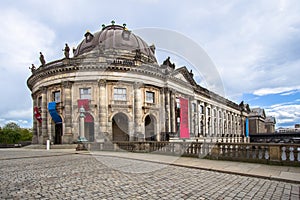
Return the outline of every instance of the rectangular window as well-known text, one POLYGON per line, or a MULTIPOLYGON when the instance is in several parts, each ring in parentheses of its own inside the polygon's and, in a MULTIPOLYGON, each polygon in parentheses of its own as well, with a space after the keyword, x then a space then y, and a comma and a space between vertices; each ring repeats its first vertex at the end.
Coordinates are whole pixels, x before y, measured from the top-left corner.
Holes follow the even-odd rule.
POLYGON ((146 94, 146 102, 149 103, 154 103, 154 92, 151 92, 147 91, 146 94))
POLYGON ((196 104, 194 103, 192 103, 192 112, 196 112, 196 104))
POLYGON ((211 114, 211 110, 208 106, 207 111, 207 116, 210 116, 211 114))
POLYGON ((57 103, 61 102, 61 98, 60 91, 57 91, 53 92, 53 101, 57 102, 57 103))
POLYGON ((80 88, 80 99, 87 99, 91 100, 91 88, 80 88))
POLYGON ((204 106, 202 104, 200 107, 200 111, 198 111, 202 114, 204 114, 204 106))
POLYGON ((127 99, 126 92, 126 88, 114 88, 114 100, 121 101, 126 101, 127 99))

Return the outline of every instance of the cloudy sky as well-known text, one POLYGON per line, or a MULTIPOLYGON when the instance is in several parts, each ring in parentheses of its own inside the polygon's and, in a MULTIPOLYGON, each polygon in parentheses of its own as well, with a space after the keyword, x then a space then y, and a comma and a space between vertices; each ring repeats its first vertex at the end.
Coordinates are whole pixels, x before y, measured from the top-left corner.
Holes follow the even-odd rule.
MULTIPOLYGON (((28 68, 32 63, 39 67, 39 52, 42 51, 47 61, 52 61, 63 57, 62 49, 65 43, 74 48, 81 41, 86 30, 93 32, 100 30, 102 24, 109 24, 113 19, 119 24, 126 23, 129 29, 134 30, 149 28, 163 29, 179 33, 192 40, 204 50, 212 61, 222 81, 226 98, 238 103, 242 100, 250 104, 250 108, 259 107, 264 107, 267 115, 276 116, 277 126, 292 126, 296 123, 300 123, 300 79, 299 75, 300 63, 300 0, 217 0, 207 1, 203 0, 187 1, 131 0, 121 1, 75 0, 52 0, 48 1, 28 0, 1 0, 0 5, 0 45, 0 74, 1 88, 0 126, 10 121, 14 121, 23 127, 32 127, 32 105, 30 93, 25 82, 31 73, 28 68)), ((179 67, 182 61, 174 57, 174 61, 179 67)), ((160 63, 163 56, 158 55, 160 63)), ((165 52, 157 52, 165 56, 165 52)))

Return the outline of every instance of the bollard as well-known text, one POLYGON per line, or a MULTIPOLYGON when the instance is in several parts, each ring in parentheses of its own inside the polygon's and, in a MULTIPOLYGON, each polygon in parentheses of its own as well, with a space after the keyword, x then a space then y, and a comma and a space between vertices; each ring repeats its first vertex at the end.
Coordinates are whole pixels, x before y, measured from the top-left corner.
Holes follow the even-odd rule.
POLYGON ((46 150, 50 150, 50 140, 47 140, 46 143, 46 150))

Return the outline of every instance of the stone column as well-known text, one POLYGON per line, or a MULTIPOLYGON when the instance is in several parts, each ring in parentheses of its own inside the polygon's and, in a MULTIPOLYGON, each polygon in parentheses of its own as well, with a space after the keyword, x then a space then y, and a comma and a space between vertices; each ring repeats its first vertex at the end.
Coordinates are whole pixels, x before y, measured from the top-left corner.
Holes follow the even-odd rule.
POLYGON ((212 118, 211 123, 212 121, 211 128, 211 133, 212 137, 215 137, 216 135, 216 125, 215 120, 216 118, 215 113, 216 107, 215 106, 211 106, 211 120, 212 118))
POLYGON ((87 139, 85 137, 85 110, 83 106, 80 109, 79 107, 80 117, 80 126, 79 124, 80 128, 79 133, 80 133, 80 137, 78 138, 78 142, 87 142, 87 139))
MULTIPOLYGON (((38 137, 39 139, 38 130, 38 122, 35 118, 34 111, 33 112, 33 134, 32 143, 34 144, 38 144, 38 137)), ((37 98, 36 100, 37 96, 34 94, 32 94, 33 106, 33 108, 37 106, 37 98)))
POLYGON ((193 104, 193 98, 189 97, 188 100, 188 120, 189 118, 188 122, 189 128, 190 137, 192 137, 193 136, 195 131, 194 128, 194 119, 193 121, 194 113, 192 108, 193 104))
POLYGON ((199 115, 200 117, 199 112, 199 103, 197 100, 195 103, 195 108, 196 112, 195 113, 195 117, 194 122, 196 123, 195 126, 194 134, 196 134, 193 136, 197 137, 198 137, 199 130, 198 132, 200 124, 199 121, 199 115))
POLYGON ((176 123, 175 108, 176 103, 175 100, 175 92, 176 91, 172 90, 170 92, 170 118, 171 128, 171 132, 175 133, 176 131, 176 123))
POLYGON ((107 101, 106 86, 106 80, 101 79, 98 83, 99 87, 99 124, 100 134, 103 138, 108 137, 109 137, 110 142, 112 139, 112 135, 108 136, 107 129, 108 116, 107 115, 107 105, 108 105, 106 101, 107 101))
POLYGON ((203 136, 206 137, 207 137, 207 104, 208 103, 204 102, 203 111, 203 136))
POLYGON ((171 131, 171 126, 170 119, 171 121, 170 117, 171 119, 170 110, 170 92, 168 88, 165 88, 165 117, 166 115, 165 119, 166 117, 165 121, 166 119, 165 124, 165 129, 167 133, 170 133, 171 131))
POLYGON ((158 135, 157 140, 160 141, 165 139, 165 131, 166 133, 165 124, 165 101, 164 88, 161 88, 160 91, 160 98, 159 113, 160 111, 159 118, 160 116, 158 124, 159 122, 160 124, 160 130, 156 131, 158 132, 158 135), (163 137, 162 139, 161 133, 164 133, 163 137))
MULTIPOLYGON (((142 108, 142 96, 141 91, 142 83, 138 82, 135 82, 134 87, 134 120, 135 134, 139 139, 140 140, 144 141, 145 139, 145 135, 144 135, 142 136, 143 130, 142 132, 142 115, 143 117, 142 108), (142 139, 141 136, 144 137, 142 139)), ((131 134, 130 136, 130 140, 133 140, 133 138, 131 134)))
POLYGON ((39 139, 38 143, 41 144, 47 143, 46 142, 46 140, 51 139, 48 134, 47 123, 48 120, 47 115, 48 112, 47 107, 47 89, 46 87, 42 87, 41 89, 42 93, 42 102, 41 109, 42 125, 42 137, 37 138, 39 139))
POLYGON ((64 132, 62 138, 62 142, 65 143, 71 143, 73 138, 72 135, 72 103, 71 92, 72 82, 68 81, 64 82, 63 81, 64 95, 64 132))

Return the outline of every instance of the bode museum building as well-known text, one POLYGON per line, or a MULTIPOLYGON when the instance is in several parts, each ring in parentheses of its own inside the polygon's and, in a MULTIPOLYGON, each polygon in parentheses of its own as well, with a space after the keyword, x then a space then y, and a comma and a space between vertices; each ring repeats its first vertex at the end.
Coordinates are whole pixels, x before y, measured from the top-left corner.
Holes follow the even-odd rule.
POLYGON ((44 144, 48 139, 55 144, 68 144, 77 142, 83 135, 84 141, 93 142, 116 141, 159 141, 187 139, 191 140, 211 138, 234 142, 243 141, 248 134, 249 115, 251 111, 248 105, 243 103, 237 104, 218 95, 198 85, 193 78, 193 73, 185 67, 175 67, 168 57, 161 65, 157 61, 155 55, 155 45, 150 46, 142 39, 127 29, 125 25, 115 25, 113 21, 111 25, 103 25, 101 31, 94 33, 86 32, 83 40, 73 51, 73 57, 68 56, 70 48, 66 45, 64 50, 65 58, 46 63, 43 54, 40 53, 41 66, 36 68, 33 64, 31 68, 32 74, 27 80, 27 84, 32 93, 33 105, 33 143, 44 144))

